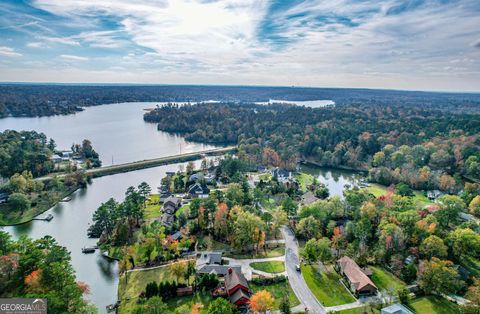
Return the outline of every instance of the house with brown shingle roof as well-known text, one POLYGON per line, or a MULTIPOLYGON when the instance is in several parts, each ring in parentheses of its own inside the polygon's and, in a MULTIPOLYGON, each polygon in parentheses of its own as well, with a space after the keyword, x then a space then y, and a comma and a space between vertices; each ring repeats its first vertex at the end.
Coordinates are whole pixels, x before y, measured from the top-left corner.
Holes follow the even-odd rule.
POLYGON ((238 270, 233 268, 229 268, 227 273, 225 276, 225 286, 227 294, 229 298, 230 302, 240 307, 244 306, 249 304, 251 292, 248 283, 245 277, 242 272, 238 270))
POLYGON ((337 261, 336 266, 337 271, 345 278, 349 286, 351 291, 357 295, 372 295, 376 294, 378 289, 372 281, 367 274, 372 274, 360 268, 357 263, 348 256, 345 256, 337 261))

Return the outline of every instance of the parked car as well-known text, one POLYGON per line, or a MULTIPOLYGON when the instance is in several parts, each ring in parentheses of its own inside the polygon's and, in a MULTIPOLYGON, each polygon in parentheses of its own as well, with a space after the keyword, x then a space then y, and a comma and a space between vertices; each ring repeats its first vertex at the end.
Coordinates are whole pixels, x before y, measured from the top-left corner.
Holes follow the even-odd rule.
POLYGON ((299 264, 296 264, 295 269, 296 267, 296 270, 300 272, 301 270, 301 268, 299 264))

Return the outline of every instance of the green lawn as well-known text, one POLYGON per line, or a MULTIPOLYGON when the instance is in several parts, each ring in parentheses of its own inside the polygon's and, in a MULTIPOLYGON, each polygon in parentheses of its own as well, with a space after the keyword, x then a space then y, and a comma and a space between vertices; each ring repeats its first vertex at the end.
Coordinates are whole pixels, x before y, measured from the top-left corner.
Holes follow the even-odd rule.
POLYGON ((307 190, 307 186, 313 183, 314 176, 313 175, 302 172, 297 174, 296 175, 295 173, 294 178, 298 180, 300 187, 301 190, 305 191, 307 190))
POLYGON ((379 290, 385 290, 398 291, 398 290, 406 287, 406 284, 398 278, 389 272, 384 269, 379 267, 369 266, 369 268, 374 272, 371 278, 379 290))
POLYGON ((249 265, 254 269, 270 273, 280 273, 285 271, 285 265, 283 261, 269 261, 265 262, 254 262, 249 265))
POLYGON ((145 219, 149 220, 157 218, 161 216, 160 206, 161 208, 161 206, 159 202, 159 194, 152 194, 148 197, 151 199, 146 202, 146 207, 144 211, 145 217, 145 219))
POLYGON ((189 296, 180 297, 169 300, 166 302, 168 306, 170 311, 173 313, 176 309, 181 307, 185 305, 187 305, 190 310, 194 304, 198 303, 203 304, 205 308, 209 306, 207 305, 214 300, 209 292, 200 292, 193 295, 189 296))
POLYGON ((75 187, 68 188, 64 186, 61 190, 57 191, 48 191, 40 193, 32 193, 28 195, 28 197, 32 204, 31 208, 25 211, 21 215, 20 211, 12 209, 8 203, 0 205, 0 226, 5 225, 11 225, 23 223, 30 221, 36 216, 41 214, 49 209, 54 206, 64 198, 76 190, 75 187))
POLYGON ((355 299, 340 281, 341 277, 334 271, 332 267, 328 267, 328 272, 324 272, 320 271, 317 265, 302 265, 301 270, 304 278, 309 288, 321 303, 325 306, 332 306, 350 303, 355 301, 355 299))
POLYGON ((198 244, 198 248, 199 250, 212 251, 227 251, 231 249, 230 245, 225 243, 214 240, 212 237, 208 236, 201 236, 197 238, 198 244))
POLYGON ((190 208, 190 204, 186 204, 186 205, 181 206, 177 211, 175 214, 176 218, 177 217, 182 213, 183 213, 188 217, 187 213, 189 212, 190 208))
POLYGON ((480 261, 477 259, 470 257, 466 256, 462 256, 460 264, 468 270, 473 276, 480 277, 480 261))
POLYGON ((250 288, 254 293, 258 291, 265 290, 269 291, 275 299, 275 303, 274 305, 275 309, 278 309, 280 304, 283 297, 288 296, 290 302, 290 306, 293 307, 299 305, 300 303, 292 289, 288 281, 267 285, 257 285, 250 282, 250 288))
POLYGON ((366 187, 365 190, 372 194, 376 197, 379 197, 385 194, 387 190, 387 187, 385 186, 373 183, 368 187, 366 187))
MULTIPOLYGON (((165 267, 130 272, 121 276, 119 280, 118 291, 118 298, 121 302, 119 313, 131 313, 134 306, 135 306, 137 299, 141 292, 145 290, 146 285, 150 282, 154 281, 158 283, 165 281, 177 281, 177 279, 173 274, 169 266, 163 266, 165 267)), ((183 277, 178 280, 181 283, 186 283, 183 277)), ((193 280, 193 275, 190 280, 190 284, 193 280)))
POLYGON ((372 307, 367 305, 362 307, 351 309, 344 310, 333 312, 336 314, 379 314, 380 312, 380 310, 379 310, 374 307, 372 307))
POLYGON ((225 256, 237 259, 241 259, 262 258, 266 258, 283 256, 285 253, 285 248, 284 244, 280 244, 276 247, 267 248, 266 253, 264 250, 260 250, 258 254, 254 254, 254 252, 249 252, 245 253, 241 252, 231 252, 225 253, 225 256))
POLYGON ((459 307, 455 304, 443 298, 434 296, 428 296, 424 297, 418 298, 410 302, 410 308, 414 309, 416 313, 421 314, 427 313, 430 314, 461 314, 459 307))

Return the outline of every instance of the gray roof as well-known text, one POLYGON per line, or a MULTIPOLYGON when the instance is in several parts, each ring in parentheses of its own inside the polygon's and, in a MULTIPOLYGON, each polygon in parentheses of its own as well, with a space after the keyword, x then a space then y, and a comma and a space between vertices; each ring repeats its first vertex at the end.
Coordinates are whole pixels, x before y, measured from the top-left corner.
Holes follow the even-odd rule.
POLYGON ((205 251, 197 254, 197 256, 196 265, 211 264, 221 264, 222 258, 222 254, 224 254, 220 251, 205 251))
POLYGON ((196 269, 197 273, 202 274, 214 274, 224 276, 228 273, 228 269, 231 268, 241 272, 241 266, 237 265, 238 266, 223 265, 213 264, 207 265, 209 264, 204 264, 200 266, 197 265, 196 269))
POLYGON ((391 305, 381 310, 381 314, 414 314, 414 313, 403 305, 398 303, 391 305))
POLYGON ((309 191, 304 194, 303 194, 301 198, 301 202, 305 205, 308 205, 313 203, 319 200, 314 194, 313 192, 309 191))

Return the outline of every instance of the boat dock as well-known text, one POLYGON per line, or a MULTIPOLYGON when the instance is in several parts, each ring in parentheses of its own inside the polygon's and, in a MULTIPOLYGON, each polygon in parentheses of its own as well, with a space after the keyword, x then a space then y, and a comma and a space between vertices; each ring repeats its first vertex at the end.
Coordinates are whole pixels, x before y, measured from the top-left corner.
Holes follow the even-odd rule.
POLYGON ((55 217, 51 214, 48 214, 46 217, 42 218, 33 218, 32 220, 46 221, 49 222, 55 217))

